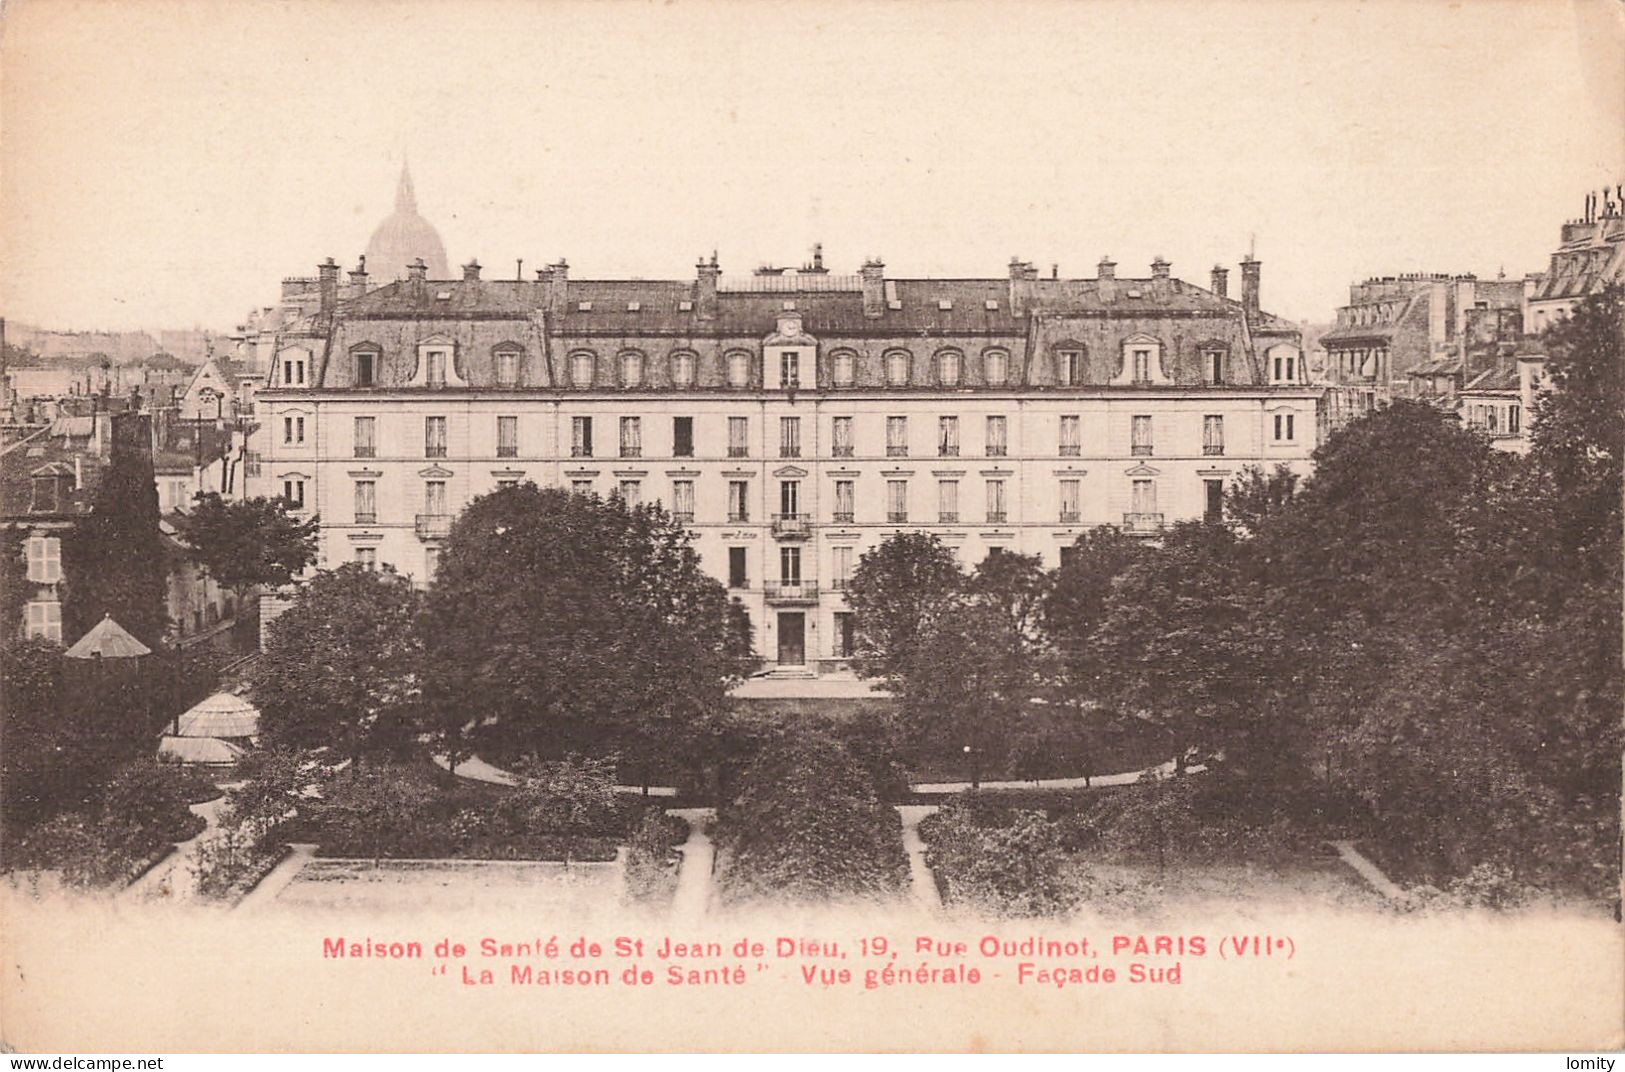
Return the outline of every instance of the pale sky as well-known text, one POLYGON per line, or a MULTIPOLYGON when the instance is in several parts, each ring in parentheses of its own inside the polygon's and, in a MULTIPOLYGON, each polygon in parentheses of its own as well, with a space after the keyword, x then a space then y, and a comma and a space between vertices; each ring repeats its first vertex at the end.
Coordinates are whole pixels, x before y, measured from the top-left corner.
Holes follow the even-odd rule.
POLYGON ((574 277, 691 278, 696 255, 718 248, 725 273, 805 261, 815 240, 836 272, 881 255, 891 276, 1002 276, 1012 255, 1083 277, 1108 253, 1126 276, 1164 255, 1177 275, 1204 286, 1216 260, 1233 267, 1255 235, 1267 310, 1325 321, 1359 277, 1417 270, 1517 275, 1544 268, 1562 220, 1580 212, 1586 189, 1625 181, 1625 10, 1616 0, 1112 2, 797 3, 235 2, 8 0, 0 19, 0 316, 51 328, 229 327, 329 254, 349 268, 391 206, 402 153, 410 156, 421 212, 439 228, 453 266, 477 256, 491 278, 567 256, 574 277))

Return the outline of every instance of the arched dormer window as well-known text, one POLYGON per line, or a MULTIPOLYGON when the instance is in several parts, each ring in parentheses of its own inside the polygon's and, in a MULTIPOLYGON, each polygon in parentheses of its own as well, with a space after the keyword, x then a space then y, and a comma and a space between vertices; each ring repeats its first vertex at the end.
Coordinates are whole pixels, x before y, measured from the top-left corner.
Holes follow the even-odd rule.
POLYGON ((907 350, 893 350, 886 353, 885 360, 887 383, 893 386, 906 386, 909 382, 910 377, 911 355, 907 350))
POLYGON ((958 350, 945 350, 938 353, 937 358, 937 373, 939 383, 944 386, 957 386, 961 381, 963 358, 958 350))
POLYGON ((1114 386, 1145 386, 1172 383, 1171 379, 1164 372, 1162 359, 1163 347, 1161 340, 1154 336, 1143 333, 1136 333, 1124 339, 1121 345, 1121 363, 1118 375, 1111 381, 1114 386))
POLYGON ((851 387, 855 382, 856 354, 849 350, 840 350, 833 353, 830 360, 831 380, 835 387, 851 387))
POLYGON ((628 350, 622 353, 619 358, 619 368, 620 382, 623 387, 634 388, 642 386, 644 377, 644 356, 641 352, 628 350))
POLYGON ((466 380, 457 368, 455 343, 445 335, 434 335, 417 345, 417 363, 409 386, 434 388, 467 386, 466 380))
POLYGON ((1002 350, 990 350, 983 355, 983 369, 984 379, 987 384, 996 386, 1006 384, 1008 377, 1008 354, 1002 350))
POLYGON ((570 369, 570 383, 577 388, 587 388, 593 385, 595 375, 596 359, 594 354, 589 351, 576 351, 570 355, 569 361, 570 369))
POLYGON ((745 388, 750 385, 751 377, 751 356, 748 352, 735 350, 728 353, 726 357, 726 373, 728 386, 735 388, 745 388))
POLYGON ((676 351, 671 355, 670 364, 670 374, 673 385, 679 387, 689 387, 694 384, 696 372, 696 357, 691 351, 676 351))
POLYGON ((355 387, 370 387, 377 386, 381 372, 381 349, 377 344, 368 342, 355 345, 350 350, 352 366, 352 382, 355 387))
POLYGON ((1228 344, 1217 340, 1199 342, 1196 348, 1198 356, 1200 378, 1203 384, 1213 386, 1227 384, 1230 380, 1228 344))
POLYGON ((494 348, 493 354, 496 382, 499 387, 518 387, 524 349, 516 344, 504 343, 494 348))

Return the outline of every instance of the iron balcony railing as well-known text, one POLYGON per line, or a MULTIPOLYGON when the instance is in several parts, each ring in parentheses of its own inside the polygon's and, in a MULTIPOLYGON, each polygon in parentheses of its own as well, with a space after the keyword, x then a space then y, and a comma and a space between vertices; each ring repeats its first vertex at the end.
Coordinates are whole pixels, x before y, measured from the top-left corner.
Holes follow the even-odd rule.
POLYGON ((418 538, 423 539, 443 538, 448 536, 452 521, 452 514, 417 514, 416 519, 416 531, 418 538))
POLYGON ((1161 513, 1139 512, 1129 512, 1124 514, 1124 527, 1126 531, 1133 533, 1153 533, 1162 530, 1165 516, 1161 513))
POLYGON ((819 590, 816 582, 808 580, 792 581, 766 585, 765 590, 765 598, 771 603, 814 603, 818 600, 819 590))
POLYGON ((776 537, 787 538, 805 538, 810 532, 810 517, 805 514, 795 513, 793 514, 774 514, 772 521, 772 532, 776 537))

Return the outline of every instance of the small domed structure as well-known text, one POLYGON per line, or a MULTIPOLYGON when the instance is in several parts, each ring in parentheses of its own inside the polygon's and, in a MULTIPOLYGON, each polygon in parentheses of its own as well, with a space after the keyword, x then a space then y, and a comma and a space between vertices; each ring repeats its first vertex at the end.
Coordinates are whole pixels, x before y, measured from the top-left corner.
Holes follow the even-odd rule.
POLYGON ((370 272, 382 282, 406 278, 407 266, 420 257, 426 263, 430 279, 450 279, 447 258, 442 240, 433 226, 418 213, 413 185, 407 164, 404 163, 398 184, 395 211, 378 226, 368 243, 366 251, 366 264, 370 272))

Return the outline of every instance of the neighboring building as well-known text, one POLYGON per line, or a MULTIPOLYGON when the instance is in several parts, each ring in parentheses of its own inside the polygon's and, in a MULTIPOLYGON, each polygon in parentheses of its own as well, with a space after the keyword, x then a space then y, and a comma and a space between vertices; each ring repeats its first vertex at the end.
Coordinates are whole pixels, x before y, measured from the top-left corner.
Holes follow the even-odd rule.
POLYGON ((1625 189, 1616 186, 1612 192, 1606 190, 1587 195, 1583 215, 1562 224, 1559 247, 1551 256, 1548 271, 1528 278, 1525 298, 1525 323, 1532 333, 1541 333, 1556 319, 1568 315, 1583 298, 1598 292, 1611 283, 1625 282, 1625 189))
POLYGON ((1536 395, 1547 386, 1545 356, 1538 346, 1531 344, 1512 359, 1503 361, 1477 376, 1463 388, 1460 394, 1460 415, 1464 424, 1487 435, 1495 448, 1524 455, 1529 450, 1529 433, 1536 395))
POLYGON ((405 278, 409 265, 420 259, 427 265, 430 278, 443 279, 450 275, 445 249, 437 230, 418 213, 414 189, 408 168, 404 163, 398 182, 394 213, 380 224, 368 242, 363 267, 370 264, 375 275, 384 282, 405 278))
MULTIPOLYGON (((206 426, 201 453, 193 439, 195 428, 175 422, 171 415, 97 412, 87 416, 62 416, 47 430, 0 453, 0 530, 9 542, 0 553, 10 553, 9 540, 17 540, 27 587, 19 621, 0 628, 0 636, 39 636, 62 642, 63 544, 73 526, 90 511, 101 475, 111 458, 112 440, 119 422, 134 421, 123 433, 163 444, 154 452, 155 476, 161 513, 170 514, 187 504, 199 488, 217 489, 228 438, 206 426)), ((172 552, 169 577, 170 642, 185 646, 196 641, 200 629, 211 638, 224 632, 234 617, 234 599, 191 565, 175 542, 172 522, 161 521, 172 552)))
POLYGON ((1522 281, 1482 281, 1471 275, 1414 274, 1373 278, 1350 286, 1350 302, 1338 310, 1336 324, 1318 339, 1326 353, 1324 379, 1332 387, 1328 392, 1329 426, 1335 428, 1397 396, 1431 398, 1453 405, 1455 391, 1486 367, 1473 362, 1485 360, 1498 341, 1515 341, 1521 334, 1522 281))
POLYGON ((193 420, 229 419, 236 413, 242 382, 232 365, 210 356, 195 372, 185 387, 179 402, 179 414, 182 419, 193 420))
POLYGON ((1244 261, 1240 301, 1227 296, 1227 271, 1216 267, 1207 290, 1175 278, 1160 258, 1147 278, 1119 278, 1107 259, 1094 279, 1041 279, 1031 264, 1013 260, 1006 278, 888 279, 878 260, 852 275, 830 274, 817 257, 807 269, 724 278, 714 255, 688 280, 573 280, 562 260, 527 281, 485 281, 474 263, 455 281, 433 280, 420 260, 405 280, 372 289, 362 268, 342 287, 331 259, 319 269, 316 313, 283 330, 270 381, 257 398, 259 475, 250 494, 278 493, 322 520, 318 565, 389 563, 424 582, 431 577, 452 519, 472 498, 520 480, 664 505, 691 528, 703 564, 751 614, 758 651, 782 668, 843 666, 852 649, 852 617, 843 591, 862 553, 898 531, 935 532, 970 566, 997 548, 1040 555, 1049 566, 1088 528, 1110 524, 1152 538, 1171 522, 1219 514, 1224 486, 1249 465, 1308 467, 1317 439, 1319 389, 1307 385, 1297 327, 1259 309, 1260 263, 1244 261))

